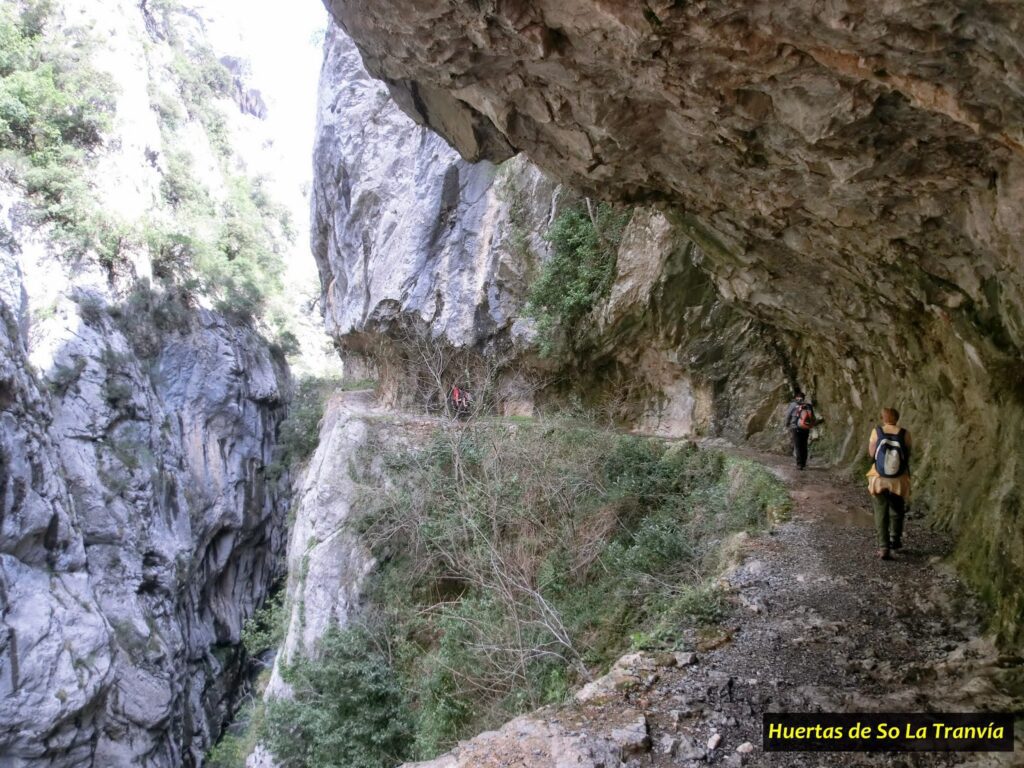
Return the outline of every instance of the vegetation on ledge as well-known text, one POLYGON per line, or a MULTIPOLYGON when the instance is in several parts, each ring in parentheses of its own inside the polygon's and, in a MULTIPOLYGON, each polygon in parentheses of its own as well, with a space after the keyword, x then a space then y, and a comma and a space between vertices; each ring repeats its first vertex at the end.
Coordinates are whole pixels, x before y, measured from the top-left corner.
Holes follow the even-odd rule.
POLYGON ((425 448, 390 451, 371 441, 361 468, 384 462, 383 472, 355 469, 365 486, 357 528, 381 565, 367 589, 368 607, 357 626, 329 634, 315 659, 302 659, 286 672, 295 684, 295 699, 268 707, 264 727, 283 768, 345 766, 384 768, 406 759, 429 759, 459 739, 538 706, 563 700, 571 689, 603 670, 628 647, 680 647, 686 628, 715 622, 722 614, 723 598, 710 582, 722 565, 722 545, 736 532, 759 529, 789 508, 788 495, 770 473, 755 464, 683 443, 674 444, 598 430, 572 422, 540 421, 532 424, 474 423, 438 431, 425 448), (386 711, 391 728, 382 730, 375 723, 386 711))
POLYGON ((544 237, 551 243, 552 256, 543 264, 540 274, 531 286, 525 312, 537 321, 538 344, 542 356, 551 356, 561 344, 576 345, 580 323, 599 301, 606 296, 614 280, 617 253, 625 227, 631 216, 631 210, 618 208, 606 203, 593 205, 588 200, 586 205, 573 206, 561 212, 555 219, 544 237))
POLYGON ((114 261, 121 251, 124 226, 98 207, 87 179, 93 153, 101 146, 103 133, 109 129, 116 102, 113 79, 89 65, 93 41, 83 29, 53 29, 53 5, 45 0, 33 0, 6 4, 0 7, 0 167, 6 180, 21 185, 34 205, 37 222, 52 225, 53 239, 72 256, 95 251, 103 261, 114 261))

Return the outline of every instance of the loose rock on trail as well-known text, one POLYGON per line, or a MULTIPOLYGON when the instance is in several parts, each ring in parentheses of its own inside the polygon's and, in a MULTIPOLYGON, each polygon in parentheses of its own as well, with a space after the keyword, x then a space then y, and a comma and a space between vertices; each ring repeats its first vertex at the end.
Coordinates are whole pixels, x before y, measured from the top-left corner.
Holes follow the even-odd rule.
POLYGON ((686 630, 679 642, 684 651, 634 653, 621 658, 608 674, 581 690, 571 704, 539 710, 471 740, 420 768, 461 768, 575 766, 608 768, 620 764, 656 766, 937 766, 1006 767, 1024 765, 1024 735, 1018 725, 1014 753, 764 753, 760 745, 763 712, 811 712, 1020 711, 1024 704, 1024 665, 1019 657, 1001 654, 984 632, 978 603, 944 559, 951 541, 912 512, 907 521, 903 548, 892 562, 877 559, 870 505, 865 488, 828 470, 813 467, 798 473, 782 457, 743 454, 765 464, 787 484, 794 501, 793 515, 769 533, 740 542, 741 560, 721 577, 734 608, 723 622, 710 630, 686 630))

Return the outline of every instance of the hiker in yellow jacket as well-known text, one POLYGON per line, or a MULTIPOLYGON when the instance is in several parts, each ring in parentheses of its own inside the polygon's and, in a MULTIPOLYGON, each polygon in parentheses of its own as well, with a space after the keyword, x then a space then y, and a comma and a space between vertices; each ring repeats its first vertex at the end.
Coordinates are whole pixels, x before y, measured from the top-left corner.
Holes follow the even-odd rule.
POLYGON ((909 431, 898 427, 899 413, 895 408, 888 407, 881 411, 882 424, 873 429, 868 443, 868 453, 874 461, 868 474, 868 489, 872 499, 879 545, 878 556, 884 560, 891 560, 891 550, 902 549, 902 535, 906 506, 910 499, 910 458, 911 440, 909 431))

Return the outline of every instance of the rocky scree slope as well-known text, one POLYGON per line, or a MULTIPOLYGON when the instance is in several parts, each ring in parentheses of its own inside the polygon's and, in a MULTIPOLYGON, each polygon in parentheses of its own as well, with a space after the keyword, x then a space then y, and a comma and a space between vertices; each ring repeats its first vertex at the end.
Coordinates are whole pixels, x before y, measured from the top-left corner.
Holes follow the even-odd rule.
POLYGON ((523 312, 529 289, 551 253, 545 236, 561 213, 583 201, 520 156, 500 164, 467 162, 434 133, 414 123, 389 96, 383 84, 368 75, 351 40, 338 26, 328 29, 321 81, 314 163, 313 249, 321 274, 325 325, 352 371, 370 364, 387 403, 422 408, 424 393, 414 384, 423 367, 422 345, 471 350, 499 369, 499 399, 511 413, 531 408, 533 399, 565 394, 568 380, 590 405, 606 407, 645 430, 667 434, 724 434, 740 440, 756 436, 766 444, 777 438, 770 421, 789 379, 783 361, 761 322, 726 305, 703 270, 704 251, 656 209, 636 207, 624 232, 616 258, 616 276, 609 291, 588 313, 575 347, 544 359, 537 354, 535 325, 523 312), (535 394, 537 379, 554 385, 535 394))
MULTIPOLYGON (((69 181, 60 203, 79 206, 75 222, 122 235, 111 251, 93 231, 74 249, 52 212, 40 214, 40 192, 24 182, 16 149, 3 155, 5 176, 0 202, 0 593, 0 765, 68 767, 198 765, 233 710, 249 672, 239 633, 280 573, 288 495, 287 476, 268 472, 289 393, 289 373, 283 357, 260 333, 258 315, 205 288, 211 279, 192 259, 217 234, 203 229, 213 209, 222 212, 244 168, 226 147, 231 130, 259 130, 258 121, 229 98, 249 93, 208 53, 201 18, 170 3, 148 8, 123 2, 104 4, 69 2, 53 6, 13 5, 3 11, 41 12, 47 45, 76 44, 73 63, 95 82, 111 79, 111 114, 100 141, 58 169, 69 181)), ((203 251, 214 266, 220 250, 203 251)))
POLYGON ((620 4, 587 0, 467 4, 441 0, 328 0, 333 15, 358 45, 368 71, 385 82, 404 111, 444 136, 468 160, 501 161, 521 150, 545 172, 582 190, 616 200, 657 202, 673 226, 702 248, 701 269, 724 301, 771 331, 796 377, 812 390, 832 418, 835 456, 852 463, 881 404, 897 404, 921 437, 916 463, 919 500, 957 532, 959 563, 990 602, 1004 641, 1019 642, 1024 630, 1024 540, 1020 526, 1024 407, 1021 356, 1024 340, 1022 231, 1022 57, 1017 42, 1024 19, 1021 9, 998 1, 963 5, 941 0, 897 4, 726 2, 620 4))

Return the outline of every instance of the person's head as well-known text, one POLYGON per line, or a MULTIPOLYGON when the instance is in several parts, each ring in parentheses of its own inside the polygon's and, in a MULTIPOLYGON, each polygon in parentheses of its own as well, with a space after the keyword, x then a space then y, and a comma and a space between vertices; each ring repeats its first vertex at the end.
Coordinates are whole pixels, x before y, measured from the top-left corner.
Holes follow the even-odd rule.
POLYGON ((898 423, 900 415, 897 409, 890 407, 882 408, 881 417, 884 424, 895 425, 898 423))
POLYGON ((804 392, 800 391, 801 390, 796 390, 794 393, 794 399, 797 401, 803 401, 805 397, 804 392))

